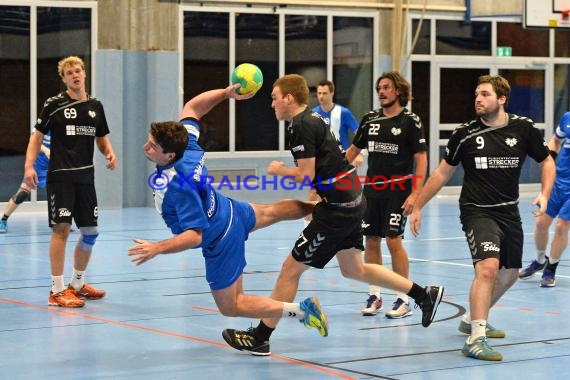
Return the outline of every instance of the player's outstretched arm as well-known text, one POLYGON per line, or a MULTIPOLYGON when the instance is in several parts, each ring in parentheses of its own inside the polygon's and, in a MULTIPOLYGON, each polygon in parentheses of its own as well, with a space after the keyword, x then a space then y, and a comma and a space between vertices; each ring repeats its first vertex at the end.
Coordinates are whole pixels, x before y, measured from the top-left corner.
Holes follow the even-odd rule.
POLYGON ((238 100, 244 100, 252 97, 256 94, 252 92, 245 94, 240 94, 236 93, 236 89, 240 88, 240 84, 237 84, 228 86, 224 89, 217 89, 204 92, 194 97, 185 104, 179 119, 191 117, 199 120, 213 108, 224 100, 232 98, 238 100))
POLYGON ((180 234, 172 237, 172 238, 157 242, 152 242, 136 238, 132 240, 137 244, 128 248, 128 256, 132 256, 131 261, 138 265, 142 264, 160 254, 167 254, 176 253, 199 246, 202 241, 202 231, 198 230, 186 230, 180 234))

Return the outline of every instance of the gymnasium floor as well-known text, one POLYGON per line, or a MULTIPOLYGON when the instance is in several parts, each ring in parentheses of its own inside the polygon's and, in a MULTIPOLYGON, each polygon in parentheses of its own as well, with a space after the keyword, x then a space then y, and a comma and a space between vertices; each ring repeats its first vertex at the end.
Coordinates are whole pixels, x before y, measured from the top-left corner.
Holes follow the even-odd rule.
MULTIPOLYGON (((538 288, 538 277, 515 284, 491 313, 490 323, 507 331, 507 337, 489 342, 505 356, 503 362, 486 362, 463 357, 460 352, 466 337, 456 330, 461 316, 465 311, 473 270, 458 218, 456 198, 441 197, 432 201, 425 209, 421 236, 415 240, 409 233, 405 242, 410 258, 410 278, 421 284, 445 285, 446 291, 434 322, 427 330, 421 326, 419 309, 410 317, 400 320, 389 320, 381 313, 373 317, 362 317, 359 312, 366 298, 366 285, 342 278, 334 260, 323 270, 309 270, 301 280, 298 300, 316 294, 329 318, 331 335, 322 339, 315 330, 307 330, 294 320, 283 320, 271 341, 272 357, 256 357, 228 348, 221 336, 222 329, 228 327, 246 328, 257 321, 223 317, 217 310, 205 280, 201 253, 195 250, 173 255, 163 255, 137 268, 126 253, 133 237, 155 240, 170 236, 159 216, 149 207, 100 212, 100 234, 87 275, 87 281, 108 291, 107 298, 89 302, 82 310, 46 307, 50 285, 48 249, 50 236, 45 213, 16 212, 9 221, 9 233, 0 236, 0 321, 0 370, 3 379, 237 379, 510 379, 567 378, 570 374, 570 308, 567 304, 570 286, 570 272, 567 256, 559 265, 556 288, 538 288)), ((248 243, 248 265, 243 285, 247 292, 269 295, 281 263, 303 225, 301 221, 283 223, 252 233, 248 243)), ((525 264, 534 257, 530 197, 520 199, 525 235, 525 264)), ((70 236, 65 273, 67 282, 71 271, 72 249, 79 235, 76 231, 70 236)), ((383 290, 385 309, 394 301, 393 291, 383 290)))

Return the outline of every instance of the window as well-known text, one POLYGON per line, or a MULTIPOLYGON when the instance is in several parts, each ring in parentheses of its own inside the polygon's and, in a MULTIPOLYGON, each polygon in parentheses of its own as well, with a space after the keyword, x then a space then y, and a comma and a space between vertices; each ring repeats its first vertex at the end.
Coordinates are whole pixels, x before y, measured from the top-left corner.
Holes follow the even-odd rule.
MULTIPOLYGON (((40 112, 44 102, 47 98, 55 95, 64 89, 63 85, 57 72, 57 62, 65 56, 74 55, 81 57, 86 65, 88 92, 92 54, 91 35, 91 20, 92 8, 48 7, 36 7, 37 19, 37 34, 31 35, 30 18, 32 6, 0 6, 0 82, 0 132, 3 137, 0 141, 1 174, 3 179, 0 184, 0 198, 6 200, 16 191, 22 180, 25 154, 35 114, 40 112), (36 93, 32 93, 30 80, 33 69, 37 74, 36 93), (37 61, 31 62, 30 46, 34 46, 37 54, 37 61)), ((45 191, 39 191, 37 199, 45 199, 45 191)))
MULTIPOLYGON (((229 47, 229 13, 201 12, 184 12, 184 102, 188 100, 202 92, 216 88, 224 88, 228 85, 229 47)), ((229 145, 228 102, 222 102, 204 117, 201 121, 200 143, 206 151, 228 151, 229 145)))
POLYGON ((436 20, 436 54, 445 55, 491 55, 491 22, 480 22, 474 21, 469 23, 461 21, 451 20, 436 20))
POLYGON ((549 32, 548 29, 536 30, 538 29, 527 29, 523 28, 521 23, 511 23, 499 22, 497 25, 497 46, 505 46, 512 47, 512 56, 525 56, 548 57, 549 41, 548 36, 549 32))
POLYGON ((236 65, 247 61, 256 64, 261 70, 264 76, 264 85, 251 100, 236 103, 236 151, 278 150, 279 140, 278 122, 271 107, 271 85, 278 77, 278 16, 273 14, 236 14, 236 65))
POLYGON ((0 159, 2 163, 0 187, 0 196, 2 200, 8 199, 17 189, 22 179, 25 154, 30 132, 30 7, 0 6, 0 83, 0 133, 2 137, 0 141, 0 159))
MULTIPOLYGON (((274 81, 283 74, 297 73, 305 77, 313 94, 318 82, 325 79, 332 79, 335 84, 335 101, 351 109, 357 118, 371 109, 374 100, 373 85, 375 36, 373 32, 376 13, 367 12, 361 17, 353 11, 349 17, 340 12, 290 9, 245 8, 225 9, 221 12, 219 7, 203 7, 183 6, 184 32, 184 101, 203 91, 227 86, 230 71, 233 67, 246 62, 256 64, 263 72, 264 84, 254 97, 242 102, 235 102, 235 108, 225 102, 216 107, 203 120, 201 141, 206 151, 228 152, 287 151, 286 136, 271 107, 271 92, 274 81)), ((315 94, 309 100, 310 108, 317 104, 315 94)))
POLYGON ((416 37, 417 29, 421 25, 421 29, 416 43, 413 49, 413 54, 430 54, 430 48, 431 44, 430 40, 431 32, 431 20, 422 20, 421 24, 419 19, 412 19, 412 44, 415 37, 416 37))
POLYGON ((372 108, 372 100, 375 95, 373 91, 374 85, 373 70, 372 66, 373 62, 373 19, 369 18, 347 17, 333 17, 333 43, 334 47, 333 56, 333 75, 335 86, 335 101, 344 106, 348 107, 358 119, 372 108))

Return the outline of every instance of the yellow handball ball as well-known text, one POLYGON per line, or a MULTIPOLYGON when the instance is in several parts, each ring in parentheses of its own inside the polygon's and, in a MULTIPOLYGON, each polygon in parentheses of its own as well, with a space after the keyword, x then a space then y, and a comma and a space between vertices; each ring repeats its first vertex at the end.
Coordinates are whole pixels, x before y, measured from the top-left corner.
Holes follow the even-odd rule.
POLYGON ((243 63, 238 66, 233 70, 231 78, 231 83, 233 84, 240 83, 241 87, 240 87, 235 91, 240 94, 254 93, 258 91, 261 87, 263 83, 263 75, 260 69, 256 65, 249 63, 243 63))

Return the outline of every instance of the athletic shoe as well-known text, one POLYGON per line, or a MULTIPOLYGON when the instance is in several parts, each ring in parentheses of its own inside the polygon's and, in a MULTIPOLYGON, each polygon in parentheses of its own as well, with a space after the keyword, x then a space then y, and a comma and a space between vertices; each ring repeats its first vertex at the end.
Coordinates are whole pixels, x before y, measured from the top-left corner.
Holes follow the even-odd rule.
POLYGON ((393 304, 393 308, 385 313, 386 317, 394 319, 398 319, 413 315, 412 310, 408 303, 404 302, 405 301, 400 298, 398 298, 393 304))
MULTIPOLYGON (((486 331, 486 337, 489 338, 505 338, 506 334, 506 332, 502 330, 497 329, 488 323, 487 322, 486 331)), ((471 324, 467 323, 462 320, 461 321, 459 325, 458 330, 458 331, 464 334, 469 335, 471 334, 471 324)))
POLYGON ((493 349, 488 345, 486 337, 478 337, 473 343, 469 344, 466 341, 462 350, 462 353, 464 356, 474 358, 479 360, 496 361, 501 361, 503 358, 501 354, 493 349))
POLYGON ((541 264, 536 260, 533 260, 528 266, 524 268, 519 271, 519 278, 525 280, 523 279, 527 279, 531 277, 537 272, 544 269, 548 262, 548 260, 545 261, 545 263, 541 264))
POLYGON ((304 318, 299 321, 302 323, 308 328, 314 327, 318 330, 320 335, 324 337, 328 336, 328 323, 326 315, 323 312, 316 296, 306 299, 300 303, 300 307, 306 314, 304 318))
POLYGON ((48 300, 48 305, 51 306, 69 307, 70 308, 83 307, 85 304, 85 302, 77 297, 72 289, 67 288, 60 292, 54 294, 50 290, 50 294, 48 300))
POLYGON ((240 330, 228 329, 223 330, 222 335, 223 339, 232 347, 241 351, 246 351, 255 356, 267 356, 271 354, 270 349, 269 341, 260 341, 256 339, 254 327, 251 327, 245 331, 240 330))
POLYGON ((99 299, 103 298, 106 294, 105 290, 97 289, 95 288, 86 283, 85 283, 81 289, 77 290, 74 289, 71 284, 68 285, 68 289, 72 290, 77 297, 79 297, 91 300, 99 299))
POLYGON ((427 328, 430 325, 434 318, 437 310, 437 308, 441 301, 444 291, 444 287, 432 286, 425 287, 426 297, 420 303, 416 303, 416 307, 419 306, 422 311, 422 326, 427 328))
POLYGON ((381 297, 379 298, 375 295, 370 295, 367 301, 366 302, 366 307, 362 308, 361 312, 363 316, 373 316, 383 309, 382 303, 382 299, 381 297))
POLYGON ((556 286, 555 277, 555 271, 545 268, 543 271, 542 277, 540 281, 540 287, 554 287, 556 286))
POLYGON ((7 233, 7 221, 5 220, 0 220, 0 233, 7 233))

